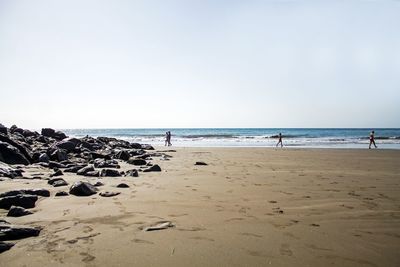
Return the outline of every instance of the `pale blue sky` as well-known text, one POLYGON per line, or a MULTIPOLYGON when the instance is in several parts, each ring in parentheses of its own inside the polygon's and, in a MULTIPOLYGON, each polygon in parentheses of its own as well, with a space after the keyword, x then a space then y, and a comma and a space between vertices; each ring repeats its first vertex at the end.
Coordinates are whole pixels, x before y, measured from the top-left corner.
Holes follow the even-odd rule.
POLYGON ((8 126, 14 123, 25 128, 55 127, 59 128, 172 127, 400 127, 400 1, 166 1, 40 1, 0 0, 0 122, 8 126))

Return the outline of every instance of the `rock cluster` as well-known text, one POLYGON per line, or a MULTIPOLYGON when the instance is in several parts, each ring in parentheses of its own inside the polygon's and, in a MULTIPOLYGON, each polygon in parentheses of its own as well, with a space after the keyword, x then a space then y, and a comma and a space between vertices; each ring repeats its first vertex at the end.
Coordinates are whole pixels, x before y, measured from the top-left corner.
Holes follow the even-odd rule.
MULTIPOLYGON (((69 138, 65 133, 49 128, 44 128, 39 132, 23 129, 14 125, 8 128, 0 123, 0 182, 5 179, 13 179, 24 178, 24 168, 28 165, 34 165, 50 169, 51 173, 49 178, 45 178, 50 186, 57 187, 69 186, 67 181, 61 177, 66 173, 73 173, 77 175, 84 176, 86 180, 92 177, 138 177, 140 172, 161 172, 161 166, 150 163, 154 157, 158 157, 162 160, 168 160, 171 156, 155 151, 151 145, 135 143, 108 137, 97 137, 69 138), (120 165, 124 162, 135 167, 126 171, 120 171, 120 165)), ((0 193, 0 209, 8 210, 7 216, 12 217, 26 216, 33 213, 29 209, 34 208, 39 198, 50 196, 50 191, 46 189, 21 189, 0 193)), ((28 227, 12 226, 5 221, 0 219, 0 253, 11 248, 15 244, 2 241, 14 240, 38 235, 41 229, 28 227)), ((98 187, 104 185, 100 180, 95 184, 85 181, 79 181, 72 184, 68 190, 58 191, 55 195, 56 197, 75 196, 90 196, 98 193, 98 187)), ((100 192, 100 196, 105 197, 117 196, 120 192, 106 192, 100 192)), ((120 183, 115 187, 122 188, 129 188, 129 184, 120 183)), ((34 179, 45 179, 39 176, 34 179)))

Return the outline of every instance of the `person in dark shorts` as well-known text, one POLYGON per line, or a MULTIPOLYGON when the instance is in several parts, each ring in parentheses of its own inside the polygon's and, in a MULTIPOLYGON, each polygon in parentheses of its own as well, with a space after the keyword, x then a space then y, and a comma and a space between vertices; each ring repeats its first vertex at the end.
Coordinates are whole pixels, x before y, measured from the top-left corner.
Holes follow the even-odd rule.
POLYGON ((282 135, 280 132, 278 136, 279 139, 277 144, 276 145, 277 148, 280 143, 282 149, 283 145, 282 140, 282 135))
POLYGON ((369 149, 371 149, 371 145, 373 144, 376 149, 377 147, 375 143, 375 139, 374 134, 375 134, 373 130, 370 134, 369 139, 370 143, 369 144, 369 149))
POLYGON ((169 143, 169 134, 168 130, 165 134, 165 145, 166 147, 169 143))

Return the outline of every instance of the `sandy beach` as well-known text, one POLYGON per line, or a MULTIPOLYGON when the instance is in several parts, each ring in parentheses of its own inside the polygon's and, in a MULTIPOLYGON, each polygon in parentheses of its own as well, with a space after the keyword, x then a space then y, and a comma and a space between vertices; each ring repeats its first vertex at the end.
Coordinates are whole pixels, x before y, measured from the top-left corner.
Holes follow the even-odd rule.
MULTIPOLYGON (((100 180, 105 184, 100 191, 119 191, 120 195, 105 199, 97 195, 86 197, 67 196, 55 198, 54 193, 64 188, 52 188, 45 180, 8 179, 1 182, 0 193, 13 189, 44 188, 51 190, 51 197, 38 199, 32 215, 15 218, 5 217, 8 211, 0 209, 0 217, 14 224, 44 227, 39 236, 15 241, 16 245, 10 250, 0 254, 0 266, 352 266, 400 266, 400 226, 400 151, 392 150, 279 149, 265 148, 173 148, 175 152, 165 152, 173 157, 167 162, 155 157, 154 162, 161 166, 162 172, 139 173, 139 177, 117 177, 91 178, 65 173, 63 178, 70 183, 80 180, 86 180, 93 183, 100 180), (142 230, 161 221, 169 221, 175 226, 164 230, 148 231, 142 230), (131 188, 115 188, 120 181, 128 184, 131 188), (208 166, 194 166, 195 161, 204 161, 208 166)), ((49 169, 30 165, 25 176, 50 173, 49 169)), ((128 164, 121 162, 121 170, 129 168, 128 164)), ((166 151, 163 147, 156 151, 166 151)))

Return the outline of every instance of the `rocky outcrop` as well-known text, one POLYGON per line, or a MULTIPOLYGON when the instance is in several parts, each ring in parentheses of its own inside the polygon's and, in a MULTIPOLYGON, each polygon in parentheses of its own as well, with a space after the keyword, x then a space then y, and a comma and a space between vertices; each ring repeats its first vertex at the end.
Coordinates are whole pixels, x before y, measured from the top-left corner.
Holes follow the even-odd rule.
POLYGON ((7 225, 1 225, 0 230, 0 241, 12 240, 16 240, 34 236, 38 236, 41 230, 40 228, 24 227, 15 226, 7 225))
POLYGON ((35 204, 38 199, 39 198, 35 195, 22 194, 18 194, 18 195, 4 197, 0 199, 0 208, 9 210, 11 206, 19 206, 25 208, 31 208, 35 207, 35 204))
POLYGON ((11 206, 7 214, 8 217, 19 217, 28 215, 33 214, 32 212, 21 207, 17 206, 11 206))
POLYGON ((121 176, 120 172, 114 169, 102 169, 100 176, 105 177, 119 177, 121 176))
POLYGON ((61 140, 67 138, 67 136, 63 133, 60 131, 55 131, 54 129, 48 128, 44 128, 41 130, 41 134, 44 136, 49 137, 59 140, 61 140))
POLYGON ((0 140, 0 161, 4 162, 8 164, 19 164, 28 165, 31 163, 30 162, 17 148, 13 146, 8 143, 2 142, 0 140))
POLYGON ((137 166, 145 165, 147 164, 146 160, 142 159, 134 158, 130 158, 127 162, 127 163, 137 166))
POLYGON ((80 182, 75 182, 71 187, 69 193, 76 196, 89 196, 97 193, 97 188, 92 185, 92 184, 86 182, 78 181, 80 182))
POLYGON ((160 172, 161 170, 160 166, 156 164, 148 168, 143 170, 143 172, 160 172))

